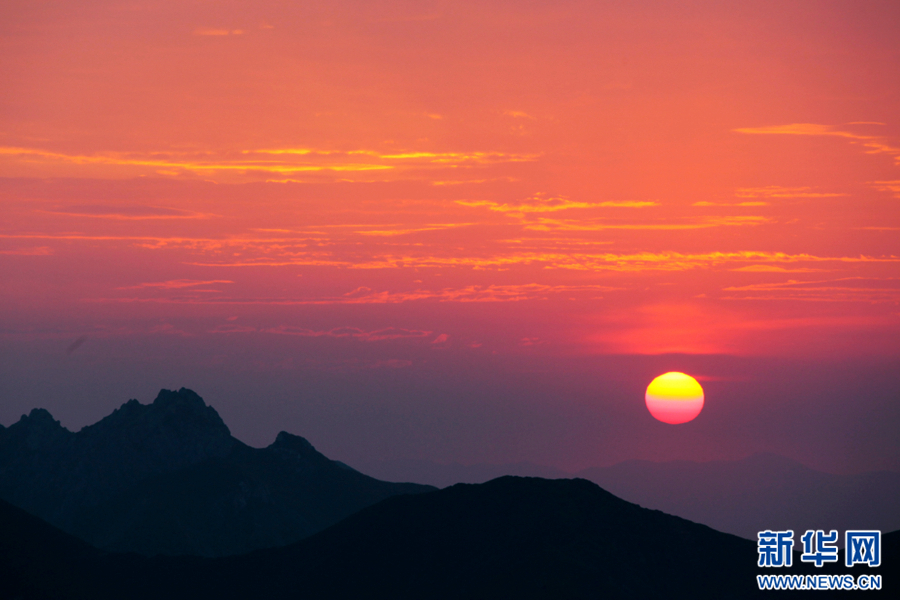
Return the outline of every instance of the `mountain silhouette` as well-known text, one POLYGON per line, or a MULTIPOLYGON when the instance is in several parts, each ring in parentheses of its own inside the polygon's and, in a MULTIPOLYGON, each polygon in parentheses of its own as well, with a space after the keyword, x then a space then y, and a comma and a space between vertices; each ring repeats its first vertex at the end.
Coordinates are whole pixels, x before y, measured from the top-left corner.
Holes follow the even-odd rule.
POLYGON ((220 556, 292 543, 321 530, 364 507, 396 494, 418 493, 434 489, 423 485, 381 482, 318 453, 307 440, 282 431, 268 448, 251 448, 233 437, 217 412, 191 390, 162 390, 151 405, 131 400, 99 422, 74 433, 62 427, 46 410, 36 409, 16 423, 0 431, 0 497, 105 550, 157 554, 220 556))
POLYGON ((41 519, 0 499, 0 600, 21 599, 34 600, 80 598, 87 598, 90 592, 106 585, 108 570, 103 559, 103 553, 85 542, 52 526, 41 519))
POLYGON ((844 475, 821 472, 784 457, 773 454, 756 454, 739 460, 699 462, 681 460, 662 462, 632 460, 605 467, 592 467, 571 474, 551 467, 524 462, 511 464, 441 464, 423 460, 390 460, 361 463, 361 470, 380 479, 391 481, 410 481, 444 487, 458 483, 482 483, 503 475, 533 476, 547 478, 584 477, 625 500, 704 524, 717 530, 755 540, 758 532, 767 529, 879 529, 885 531, 900 530, 900 473, 881 471, 844 475))
POLYGON ((572 478, 573 474, 554 467, 524 462, 497 464, 482 463, 467 465, 456 463, 441 463, 420 459, 390 459, 388 460, 372 460, 355 464, 360 470, 377 478, 389 481, 408 481, 430 485, 440 488, 448 487, 460 483, 483 483, 505 475, 543 478, 547 479, 572 478))
POLYGON ((480 485, 460 484, 432 493, 415 496, 399 496, 365 509, 310 539, 277 552, 262 551, 213 568, 223 573, 207 575, 212 580, 228 571, 236 578, 227 587, 245 595, 252 591, 239 585, 251 572, 274 583, 279 572, 292 573, 285 582, 261 588, 263 597, 289 598, 291 589, 303 589, 320 598, 378 597, 383 598, 670 598, 683 594, 698 598, 724 597, 723 590, 734 590, 734 597, 743 597, 755 589, 756 544, 620 500, 587 480, 523 478, 507 476, 480 485))
MULTIPOLYGON (((223 600, 248 598, 367 599, 473 598, 502 599, 692 599, 767 598, 786 595, 807 597, 810 593, 760 592, 756 586, 757 550, 754 542, 621 500, 588 481, 503 477, 481 485, 462 484, 425 494, 395 496, 364 509, 328 529, 292 545, 222 558, 143 556, 132 554, 110 554, 96 549, 1 500, 0 504, 0 599, 42 600, 52 598, 104 600, 121 599, 223 600)), ((883 535, 881 568, 830 566, 820 570, 794 559, 795 566, 778 573, 855 573, 880 574, 900 559, 900 531, 883 535)), ((818 592, 815 597, 854 597, 854 592, 818 592)))

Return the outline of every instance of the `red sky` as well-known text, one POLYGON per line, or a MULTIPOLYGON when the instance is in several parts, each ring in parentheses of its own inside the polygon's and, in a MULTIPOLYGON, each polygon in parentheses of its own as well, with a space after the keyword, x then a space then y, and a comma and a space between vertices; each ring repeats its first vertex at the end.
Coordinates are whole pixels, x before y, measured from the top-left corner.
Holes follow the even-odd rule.
POLYGON ((778 452, 830 470, 900 469, 898 382, 900 347, 900 47, 896 2, 227 2, 41 2, 10 0, 0 7, 0 342, 4 359, 0 421, 8 425, 33 406, 44 405, 72 429, 92 422, 132 396, 148 402, 159 387, 192 387, 219 409, 238 437, 263 446, 282 428, 304 436, 337 459, 409 457, 461 462, 523 460, 574 468, 629 458, 730 458, 756 451, 778 452), (643 388, 659 372, 690 369, 707 387, 707 406, 694 423, 675 427, 653 422, 643 405, 643 388))

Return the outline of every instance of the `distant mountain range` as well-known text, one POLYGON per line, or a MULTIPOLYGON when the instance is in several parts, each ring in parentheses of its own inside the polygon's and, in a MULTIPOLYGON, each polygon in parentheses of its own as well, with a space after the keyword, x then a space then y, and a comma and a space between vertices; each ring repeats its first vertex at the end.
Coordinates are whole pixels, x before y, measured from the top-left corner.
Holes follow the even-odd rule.
POLYGON ((178 391, 162 390, 152 404, 144 405, 133 399, 99 422, 74 433, 62 427, 46 410, 36 409, 8 428, 0 428, 0 497, 101 549, 154 554, 221 556, 288 544, 313 534, 370 505, 391 496, 431 491, 430 486, 379 481, 319 454, 305 439, 282 431, 268 448, 253 449, 233 437, 215 410, 193 392, 182 388, 178 391))
MULTIPOLYGON (((216 411, 190 390, 162 391, 150 406, 131 400, 108 417, 74 434, 40 408, 0 432, 0 600, 313 599, 420 599, 465 598, 514 599, 714 599, 772 597, 756 587, 757 543, 623 500, 588 480, 504 476, 481 484, 459 484, 439 490, 428 485, 381 482, 320 454, 304 439, 282 431, 268 448, 251 448, 232 437, 216 411)), ((818 473, 775 456, 762 456, 732 463, 628 463, 586 472, 614 490, 706 520, 731 523, 741 510, 769 519, 760 528, 845 527, 840 519, 854 517, 853 527, 890 529, 879 520, 896 512, 896 494, 868 501, 873 518, 858 518, 862 493, 891 493, 889 473, 847 478, 818 473), (821 503, 779 515, 772 506, 792 500, 802 507, 817 491, 821 503), (849 512, 817 512, 815 506, 844 506, 849 512)), ((883 536, 882 568, 855 567, 851 572, 882 573, 899 560, 900 531, 883 536)), ((504 470, 526 472, 533 467, 525 463, 511 466, 449 467, 442 477, 489 476, 504 470)), ((790 574, 850 573, 841 563, 818 570, 796 559, 790 574)), ((539 468, 551 478, 563 474, 551 468, 539 468)), ((429 465, 420 462, 413 465, 427 474, 429 465)))
MULTIPOLYGON (((367 508, 316 535, 289 546, 257 551, 246 555, 213 559, 194 557, 148 557, 103 553, 10 505, 0 502, 0 581, 5 582, 0 598, 42 599, 219 599, 422 599, 466 598, 505 599, 728 599, 785 596, 785 592, 759 592, 756 583, 757 548, 753 542, 620 500, 589 481, 505 477, 480 485, 462 484, 425 494, 394 496, 367 508)), ((830 567, 819 570, 795 560, 795 566, 779 573, 883 573, 886 569, 830 567)), ((899 559, 900 531, 882 537, 882 565, 892 565, 899 559)), ((850 591, 814 593, 817 598, 854 596, 850 591)))
POLYGON ((814 470, 780 456, 769 454, 758 454, 741 460, 698 463, 687 461, 657 463, 646 461, 628 461, 610 467, 586 469, 578 474, 624 499, 707 525, 715 529, 755 540, 758 532, 767 529, 792 529, 796 531, 811 529, 875 529, 891 532, 900 528, 900 473, 882 471, 850 475, 835 475, 814 470))
POLYGON ((367 461, 354 466, 360 470, 380 479, 391 481, 410 481, 434 486, 438 488, 444 488, 460 483, 483 483, 502 476, 540 477, 549 479, 564 478, 573 478, 573 474, 551 466, 544 466, 526 462, 499 464, 480 463, 471 465, 455 463, 444 464, 420 459, 395 459, 391 460, 367 461))
POLYGON ((459 482, 480 483, 505 475, 563 478, 580 477, 590 480, 625 500, 704 524, 718 530, 755 540, 758 531, 769 529, 841 529, 866 528, 892 531, 900 528, 900 473, 880 471, 851 475, 835 475, 814 470, 786 458, 770 454, 757 454, 741 460, 704 462, 676 461, 663 462, 629 461, 606 467, 589 468, 573 474, 552 467, 521 463, 502 465, 478 464, 474 465, 442 464, 419 460, 398 460, 365 463, 359 468, 381 479, 411 481, 443 487, 459 482))
MULTIPOLYGON (((76 433, 63 428, 46 410, 36 409, 8 428, 0 427, 0 497, 102 550, 157 555, 227 556, 291 544, 319 532, 366 507, 392 496, 428 492, 451 483, 488 481, 504 475, 537 476, 549 479, 573 477, 558 469, 522 463, 511 465, 440 465, 421 460, 369 463, 362 468, 379 478, 375 479, 318 453, 305 439, 282 431, 268 448, 252 448, 235 439, 214 409, 191 390, 162 391, 151 405, 131 400, 99 422, 76 433), (414 481, 419 483, 389 483, 380 479, 414 481)), ((632 461, 577 473, 623 499, 753 540, 763 529, 878 529, 885 531, 900 530, 900 474, 887 472, 842 476, 818 472, 776 455, 756 455, 743 460, 701 463, 632 461)))

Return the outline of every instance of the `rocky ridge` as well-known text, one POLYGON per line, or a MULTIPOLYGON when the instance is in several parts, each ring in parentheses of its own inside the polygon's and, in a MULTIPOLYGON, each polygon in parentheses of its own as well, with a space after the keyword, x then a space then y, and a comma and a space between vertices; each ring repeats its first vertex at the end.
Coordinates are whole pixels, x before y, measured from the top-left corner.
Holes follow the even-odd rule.
POLYGON ((234 438, 216 411, 192 391, 183 388, 177 391, 162 390, 151 405, 131 400, 100 421, 77 432, 68 431, 45 410, 36 409, 16 423, 0 431, 0 497, 101 548, 147 554, 193 554, 219 556, 291 543, 319 531, 364 507, 395 494, 429 491, 431 486, 384 482, 368 477, 322 455, 304 438, 282 431, 268 448, 252 448, 234 438))

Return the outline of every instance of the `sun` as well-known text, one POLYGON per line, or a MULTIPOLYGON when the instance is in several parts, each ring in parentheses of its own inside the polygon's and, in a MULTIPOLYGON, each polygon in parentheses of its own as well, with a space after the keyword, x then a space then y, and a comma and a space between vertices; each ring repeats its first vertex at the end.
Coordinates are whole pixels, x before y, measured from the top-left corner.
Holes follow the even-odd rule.
POLYGON ((689 422, 699 415, 704 405, 704 392, 697 380, 689 375, 679 372, 668 372, 655 378, 648 386, 645 397, 647 407, 652 416, 662 422, 670 424, 679 424, 689 422))

